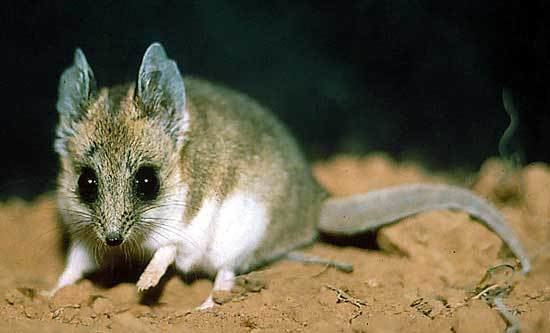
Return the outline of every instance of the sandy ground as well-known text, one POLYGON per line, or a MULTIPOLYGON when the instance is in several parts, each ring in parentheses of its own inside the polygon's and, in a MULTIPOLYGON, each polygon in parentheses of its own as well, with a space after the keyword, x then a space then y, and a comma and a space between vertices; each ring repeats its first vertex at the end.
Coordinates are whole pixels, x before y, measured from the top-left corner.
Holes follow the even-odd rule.
MULTIPOLYGON (((327 258, 354 263, 354 273, 344 273, 331 268, 284 261, 240 278, 240 286, 230 295, 220 295, 217 301, 225 304, 204 312, 188 311, 206 299, 212 284, 210 280, 198 278, 189 283, 174 273, 164 280, 163 287, 145 296, 138 295, 134 284, 140 269, 135 265, 125 272, 120 267, 107 269, 104 273, 63 289, 52 299, 43 298, 38 292, 51 287, 62 270, 64 259, 54 205, 50 195, 45 195, 33 202, 24 202, 16 199, 0 204, 0 297, 0 332, 209 332, 503 332, 508 324, 494 306, 500 301, 510 312, 510 317, 521 325, 522 332, 550 332, 550 168, 541 164, 530 165, 514 174, 506 173, 497 161, 491 160, 485 163, 479 174, 461 182, 494 202, 508 219, 533 258, 533 272, 526 277, 506 266, 496 266, 505 263, 515 265, 515 260, 508 256, 499 238, 482 225, 461 212, 439 211, 414 216, 374 233, 347 240, 329 239, 312 246, 307 252, 327 258), (489 279, 481 281, 488 269, 495 266, 489 279)), ((397 164, 379 154, 363 158, 341 157, 315 165, 315 175, 335 195, 344 195, 409 182, 450 182, 448 177, 429 175, 413 164, 397 164)))

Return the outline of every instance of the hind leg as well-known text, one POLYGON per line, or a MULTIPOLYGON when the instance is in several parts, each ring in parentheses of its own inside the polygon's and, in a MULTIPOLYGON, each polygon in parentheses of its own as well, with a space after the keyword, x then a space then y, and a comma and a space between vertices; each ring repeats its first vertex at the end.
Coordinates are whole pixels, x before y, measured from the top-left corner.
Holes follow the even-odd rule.
POLYGON ((225 269, 221 269, 217 272, 214 284, 213 289, 208 298, 196 309, 201 310, 209 309, 215 305, 215 303, 213 300, 213 293, 217 291, 231 291, 235 283, 235 274, 233 270, 225 269))
POLYGON ((285 258, 292 261, 301 262, 307 264, 313 264, 322 265, 334 268, 346 273, 350 273, 353 272, 353 265, 348 263, 336 261, 331 260, 312 255, 308 255, 298 251, 293 251, 286 254, 285 258))

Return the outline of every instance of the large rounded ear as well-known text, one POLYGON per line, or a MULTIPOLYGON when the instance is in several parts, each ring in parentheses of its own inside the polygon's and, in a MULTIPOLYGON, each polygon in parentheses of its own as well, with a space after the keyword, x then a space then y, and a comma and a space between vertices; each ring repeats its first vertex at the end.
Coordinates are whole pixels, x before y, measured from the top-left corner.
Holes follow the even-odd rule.
POLYGON ((59 121, 57 129, 57 139, 55 144, 55 148, 58 153, 64 155, 66 152, 65 144, 66 138, 74 134, 74 124, 82 118, 86 111, 85 107, 91 96, 96 90, 96 84, 93 72, 87 61, 85 56, 81 49, 75 49, 74 60, 73 65, 65 70, 61 76, 58 88, 58 98, 56 106, 59 116, 59 121))
POLYGON ((144 55, 139 71, 137 85, 137 97, 140 105, 145 116, 159 122, 167 131, 172 137, 176 144, 180 144, 183 140, 183 135, 188 129, 188 114, 185 107, 186 101, 184 82, 182 77, 175 62, 168 58, 161 44, 156 43, 149 46, 144 55))

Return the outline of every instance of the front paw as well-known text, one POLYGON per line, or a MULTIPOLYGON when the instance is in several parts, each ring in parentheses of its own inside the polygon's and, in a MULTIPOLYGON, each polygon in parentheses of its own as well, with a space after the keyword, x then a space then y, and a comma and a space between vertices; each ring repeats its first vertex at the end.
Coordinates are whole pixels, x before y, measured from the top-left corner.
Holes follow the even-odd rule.
POLYGON ((137 283, 136 284, 137 287, 139 292, 142 292, 156 286, 160 280, 163 274, 164 273, 152 270, 145 270, 141 275, 137 283))

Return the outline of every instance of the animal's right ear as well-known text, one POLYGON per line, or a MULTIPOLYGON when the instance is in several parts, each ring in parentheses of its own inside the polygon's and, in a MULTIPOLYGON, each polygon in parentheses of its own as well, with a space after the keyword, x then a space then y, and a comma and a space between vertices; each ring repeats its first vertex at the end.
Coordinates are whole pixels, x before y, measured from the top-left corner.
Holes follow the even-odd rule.
POLYGON ((74 61, 73 65, 65 70, 61 76, 58 88, 58 98, 56 106, 59 116, 59 122, 57 130, 57 139, 55 143, 55 148, 58 153, 63 155, 65 152, 65 139, 73 134, 73 125, 82 118, 86 111, 85 106, 88 102, 91 96, 96 90, 96 84, 93 72, 87 61, 85 56, 81 49, 76 49, 74 56, 74 61))

